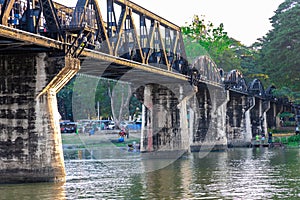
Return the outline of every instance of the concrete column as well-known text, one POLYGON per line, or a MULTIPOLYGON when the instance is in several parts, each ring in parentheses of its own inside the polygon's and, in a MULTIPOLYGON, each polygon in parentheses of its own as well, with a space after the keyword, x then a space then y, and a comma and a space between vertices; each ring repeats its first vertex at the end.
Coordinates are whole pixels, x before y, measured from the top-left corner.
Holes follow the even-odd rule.
POLYGON ((198 124, 197 114, 198 108, 199 110, 199 105, 197 103, 197 97, 198 96, 194 95, 189 102, 189 134, 189 153, 191 150, 190 145, 193 144, 194 136, 194 132, 197 131, 197 128, 196 128, 198 124))
MULTIPOLYGON (((217 105, 216 106, 216 113, 217 113, 216 117, 217 123, 216 128, 217 126, 216 133, 216 145, 218 149, 223 149, 227 148, 228 140, 227 142, 226 131, 226 116, 227 104, 229 100, 229 91, 226 91, 226 93, 224 97, 221 101, 221 104, 217 105)), ((220 101, 216 94, 215 97, 216 102, 220 101)), ((221 91, 216 91, 219 92, 221 91)))
POLYGON ((149 152, 153 151, 153 129, 152 125, 153 115, 153 105, 152 92, 152 88, 150 85, 146 85, 144 89, 144 105, 143 120, 145 123, 144 128, 142 131, 142 140, 140 149, 141 147, 141 152, 149 152))
POLYGON ((226 119, 224 116, 226 113, 226 94, 222 89, 216 88, 210 88, 205 85, 198 85, 198 91, 196 97, 198 102, 196 111, 194 115, 195 120, 195 129, 193 133, 193 139, 191 145, 191 151, 205 151, 224 150, 224 148, 227 148, 227 141, 225 133, 225 127, 226 119))
MULTIPOLYGON (((145 153, 154 152, 150 155, 160 156, 164 154, 165 155, 169 156, 173 155, 173 152, 179 152, 175 156, 180 155, 180 153, 188 151, 189 145, 188 125, 187 120, 187 101, 189 98, 180 100, 184 96, 179 92, 178 97, 175 94, 169 87, 156 84, 150 84, 145 86, 144 93, 144 103, 146 111, 144 117, 145 124, 144 129, 142 133, 142 138, 141 151, 145 153)), ((144 157, 151 154, 144 154, 144 157)), ((180 89, 180 86, 175 88, 180 89)))
POLYGON ((250 111, 251 125, 252 133, 252 137, 255 137, 257 133, 258 134, 261 134, 261 120, 260 120, 262 116, 262 103, 260 98, 254 97, 253 96, 254 100, 254 106, 250 111))
POLYGON ((263 113, 263 100, 261 99, 259 99, 259 116, 258 121, 259 119, 259 125, 260 133, 264 132, 263 131, 263 120, 264 122, 263 113))
POLYGON ((55 75, 59 66, 58 61, 53 58, 49 58, 45 53, 29 54, 24 55, 0 55, 0 102, 1 106, 0 115, 1 120, 0 125, 0 169, 1 183, 41 182, 48 181, 64 181, 65 175, 62 148, 60 134, 58 113, 56 101, 56 93, 50 90, 44 95, 37 97, 42 90, 55 75))
POLYGON ((283 112, 284 110, 284 106, 280 103, 277 102, 275 106, 276 112, 276 127, 281 127, 282 124, 281 123, 280 116, 279 118, 278 114, 283 112))
POLYGON ((251 111, 255 106, 255 97, 249 97, 247 100, 245 105, 247 105, 245 109, 244 117, 245 119, 244 118, 245 127, 244 132, 245 130, 245 140, 246 142, 250 142, 251 144, 252 137, 253 137, 251 121, 251 111))
POLYGON ((188 149, 186 150, 190 151, 189 138, 189 133, 188 120, 187 103, 189 99, 188 97, 184 98, 183 97, 183 88, 184 87, 180 86, 180 103, 178 106, 180 110, 180 127, 181 141, 181 145, 183 149, 188 149))
POLYGON ((267 124, 268 128, 272 129, 276 128, 276 114, 277 116, 276 109, 276 103, 274 101, 270 101, 269 104, 270 104, 270 108, 268 109, 266 118, 267 120, 267 124))
POLYGON ((245 137, 247 133, 245 129, 246 129, 246 124, 245 113, 247 105, 244 94, 240 94, 233 91, 229 91, 229 97, 230 99, 227 105, 227 127, 228 145, 229 147, 242 146, 246 146, 248 145, 248 141, 246 141, 246 137, 245 137))
POLYGON ((275 128, 278 127, 277 124, 277 113, 278 115, 276 107, 276 103, 274 103, 273 102, 271 110, 272 108, 273 111, 273 116, 274 124, 272 125, 273 127, 271 128, 275 128))
POLYGON ((263 118, 262 127, 263 133, 267 136, 268 131, 267 116, 268 118, 267 113, 270 108, 270 101, 267 100, 263 102, 263 116, 262 114, 263 118))

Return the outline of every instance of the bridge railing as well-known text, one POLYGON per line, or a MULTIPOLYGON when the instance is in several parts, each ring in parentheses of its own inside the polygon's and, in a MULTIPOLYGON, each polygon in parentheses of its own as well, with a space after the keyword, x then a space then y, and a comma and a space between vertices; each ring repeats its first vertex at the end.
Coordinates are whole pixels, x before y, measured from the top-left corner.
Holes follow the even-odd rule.
POLYGON ((61 21, 61 26, 67 30, 76 28, 75 29, 87 27, 92 29, 96 29, 97 27, 95 12, 95 11, 89 8, 83 7, 75 7, 70 9, 74 10, 72 16, 68 15, 65 15, 65 19, 61 21))
POLYGON ((25 0, 21 0, 13 2, 12 1, 11 8, 5 7, 4 6, 4 0, 0 0, 0 16, 2 17, 3 14, 5 9, 11 9, 11 10, 8 17, 8 21, 6 22, 1 22, 3 23, 1 24, 6 23, 11 27, 12 27, 16 28, 20 23, 20 21, 26 9, 27 5, 27 1, 25 0))

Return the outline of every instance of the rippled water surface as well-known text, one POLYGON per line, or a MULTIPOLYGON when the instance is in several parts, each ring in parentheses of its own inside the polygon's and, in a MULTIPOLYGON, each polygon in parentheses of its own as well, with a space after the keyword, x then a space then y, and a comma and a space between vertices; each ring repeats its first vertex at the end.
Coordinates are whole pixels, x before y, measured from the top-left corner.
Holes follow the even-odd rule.
POLYGON ((179 159, 161 159, 145 160, 141 159, 139 153, 129 152, 119 149, 83 152, 73 151, 65 151, 65 164, 67 176, 67 181, 63 184, 34 184, 0 185, 0 199, 26 199, 30 200, 41 199, 300 199, 300 149, 248 149, 230 149, 225 152, 211 152, 204 157, 196 153, 184 156, 179 159))

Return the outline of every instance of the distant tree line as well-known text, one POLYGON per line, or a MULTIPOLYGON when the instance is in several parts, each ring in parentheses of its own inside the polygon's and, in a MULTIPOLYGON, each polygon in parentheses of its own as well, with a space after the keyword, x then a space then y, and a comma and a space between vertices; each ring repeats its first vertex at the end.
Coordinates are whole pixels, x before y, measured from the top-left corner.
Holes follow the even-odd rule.
POLYGON ((57 95, 59 112, 63 120, 68 120, 75 121, 79 119, 98 119, 98 115, 102 119, 113 119, 118 125, 120 121, 139 116, 141 109, 141 102, 131 93, 130 83, 120 82, 97 77, 90 76, 82 74, 77 74, 57 95))
POLYGON ((237 69, 243 72, 245 78, 249 81, 255 78, 261 79, 265 86, 273 85, 277 88, 275 92, 277 96, 288 97, 292 102, 300 103, 300 13, 300 2, 297 0, 287 0, 280 4, 274 15, 270 20, 273 28, 262 38, 258 38, 257 42, 248 47, 242 44, 238 41, 228 36, 224 29, 223 23, 216 27, 210 22, 205 22, 204 17, 194 16, 192 23, 186 26, 182 27, 182 32, 184 36, 185 46, 189 61, 200 55, 209 55, 219 67, 227 71, 233 69, 237 69))

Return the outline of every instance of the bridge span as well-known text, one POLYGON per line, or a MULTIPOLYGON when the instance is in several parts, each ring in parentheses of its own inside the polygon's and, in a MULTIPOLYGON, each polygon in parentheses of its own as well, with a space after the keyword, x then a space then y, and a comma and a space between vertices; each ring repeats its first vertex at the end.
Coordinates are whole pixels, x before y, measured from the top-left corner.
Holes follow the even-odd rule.
POLYGON ((186 152, 195 151, 223 150, 230 146, 247 146, 256 134, 267 133, 267 128, 276 128, 279 122, 278 113, 286 111, 293 111, 290 103, 278 99, 272 95, 273 86, 265 90, 262 83, 256 79, 247 84, 241 73, 235 69, 225 74, 208 56, 200 56, 191 64, 187 60, 180 27, 136 4, 126 0, 107 0, 105 10, 106 19, 103 18, 103 10, 96 0, 78 0, 76 7, 72 8, 47 0, 5 0, 0 2, 0 134, 0 166, 1 182, 9 183, 51 181, 64 181, 65 175, 56 94, 78 73, 129 82, 144 106, 143 115, 143 127, 141 139, 141 151, 155 155, 172 152, 179 156, 186 152))

